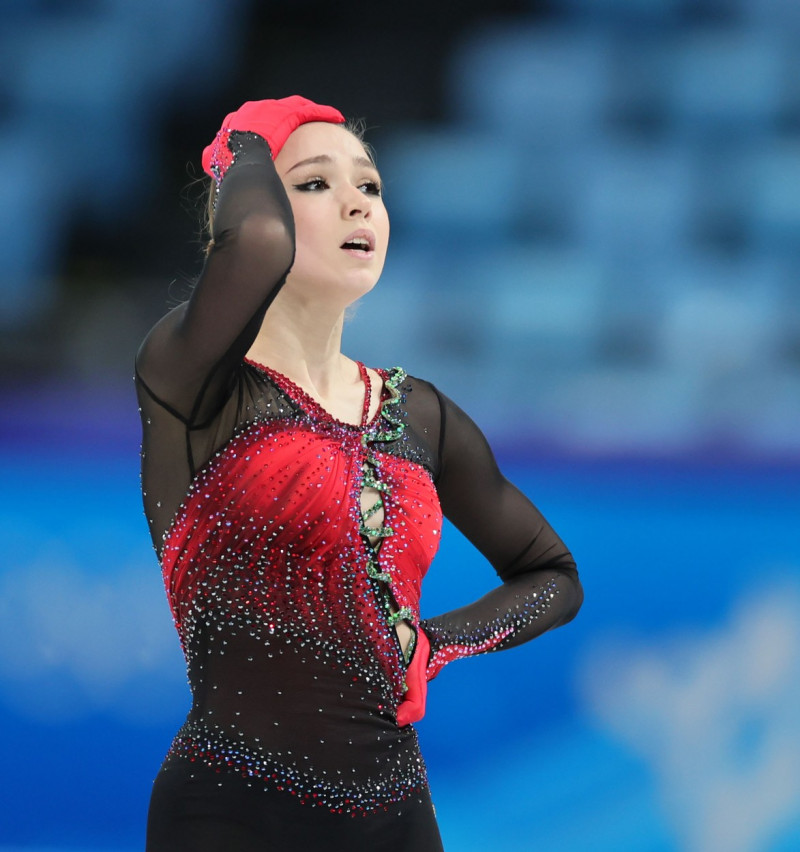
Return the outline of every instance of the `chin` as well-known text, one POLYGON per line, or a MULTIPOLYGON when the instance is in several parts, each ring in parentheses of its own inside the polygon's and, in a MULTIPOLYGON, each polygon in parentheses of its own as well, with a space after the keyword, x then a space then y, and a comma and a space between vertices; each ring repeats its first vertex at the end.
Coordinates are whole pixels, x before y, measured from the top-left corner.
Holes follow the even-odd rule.
POLYGON ((355 298, 359 298, 372 290, 376 285, 380 277, 380 270, 370 269, 356 269, 349 270, 340 278, 332 282, 331 287, 339 290, 344 294, 351 295, 355 298))
POLYGON ((345 309, 372 291, 379 279, 374 275, 367 276, 362 273, 355 275, 348 275, 334 280, 317 278, 312 282, 296 279, 292 280, 291 276, 287 279, 286 286, 297 292, 302 292, 304 301, 308 300, 320 304, 326 303, 338 310, 345 309))
POLYGON ((347 288, 346 293, 342 293, 348 298, 346 304, 350 305, 357 301, 372 291, 378 283, 378 279, 373 279, 368 282, 359 282, 350 284, 347 288))

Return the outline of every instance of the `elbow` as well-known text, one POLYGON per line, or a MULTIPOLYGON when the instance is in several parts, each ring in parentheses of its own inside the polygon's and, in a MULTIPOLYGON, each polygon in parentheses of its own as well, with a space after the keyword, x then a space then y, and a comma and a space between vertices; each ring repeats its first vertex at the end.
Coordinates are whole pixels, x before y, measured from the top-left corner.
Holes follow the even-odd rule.
POLYGON ((280 261, 280 266, 288 272, 293 263, 295 250, 295 238, 293 222, 270 216, 255 214, 245 218, 240 225, 240 240, 255 251, 261 251, 268 255, 273 263, 280 261))
POLYGON ((563 615, 559 622, 559 626, 569 623, 575 618, 582 606, 584 598, 583 588, 576 571, 571 573, 562 575, 563 583, 558 583, 561 588, 561 592, 564 596, 564 608, 563 615))
POLYGON ((279 267, 287 273, 294 262, 295 240, 293 221, 257 212, 248 215, 234 228, 215 238, 215 250, 221 250, 234 245, 249 256, 263 255, 269 269, 279 267))

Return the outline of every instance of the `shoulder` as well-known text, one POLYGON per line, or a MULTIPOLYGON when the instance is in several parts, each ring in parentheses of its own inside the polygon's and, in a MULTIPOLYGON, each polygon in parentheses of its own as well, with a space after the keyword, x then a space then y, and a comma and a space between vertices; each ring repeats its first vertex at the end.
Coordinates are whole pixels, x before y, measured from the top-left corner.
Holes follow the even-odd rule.
POLYGON ((433 382, 427 379, 407 373, 403 367, 394 367, 389 369, 378 369, 386 386, 395 396, 400 398, 405 407, 410 411, 424 412, 424 419, 429 420, 434 418, 438 421, 452 419, 468 424, 474 428, 477 428, 468 414, 433 382))
POLYGON ((440 449, 446 433, 466 430, 470 432, 479 429, 465 412, 431 381, 417 376, 409 375, 402 367, 397 367, 382 371, 385 385, 394 399, 409 424, 427 435, 429 440, 435 440, 440 449))
POLYGON ((384 381, 384 385, 392 397, 396 398, 406 409, 424 411, 427 419, 434 414, 438 418, 441 405, 444 398, 432 382, 417 376, 410 375, 401 365, 390 368, 382 368, 377 370, 384 381))
POLYGON ((387 387, 397 390, 402 393, 411 392, 417 390, 427 393, 435 394, 439 393, 432 382, 422 378, 410 374, 401 366, 396 366, 389 368, 373 368, 375 372, 379 373, 387 387))

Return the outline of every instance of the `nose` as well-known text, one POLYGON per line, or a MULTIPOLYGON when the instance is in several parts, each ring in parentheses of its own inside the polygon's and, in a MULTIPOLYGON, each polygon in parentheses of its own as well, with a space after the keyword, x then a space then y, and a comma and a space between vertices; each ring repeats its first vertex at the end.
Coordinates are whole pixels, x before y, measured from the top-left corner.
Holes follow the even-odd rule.
POLYGON ((343 210, 346 218, 351 219, 360 217, 369 218, 371 214, 372 204, 371 200, 368 195, 355 186, 350 186, 346 189, 343 204, 343 210))

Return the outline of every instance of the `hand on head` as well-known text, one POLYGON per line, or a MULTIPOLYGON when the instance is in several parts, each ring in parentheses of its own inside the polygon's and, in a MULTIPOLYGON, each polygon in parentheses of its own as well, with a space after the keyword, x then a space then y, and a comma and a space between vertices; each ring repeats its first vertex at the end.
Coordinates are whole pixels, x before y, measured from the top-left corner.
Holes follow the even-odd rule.
POLYGON ((226 116, 213 142, 204 149, 202 159, 203 170, 219 182, 230 164, 231 156, 228 146, 228 138, 231 131, 243 131, 256 133, 265 139, 274 159, 292 132, 302 124, 314 121, 342 124, 346 121, 341 112, 333 107, 317 104, 301 96, 295 95, 285 98, 245 102, 239 109, 226 116))

